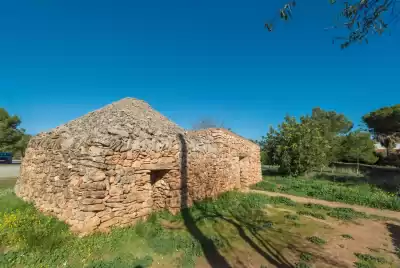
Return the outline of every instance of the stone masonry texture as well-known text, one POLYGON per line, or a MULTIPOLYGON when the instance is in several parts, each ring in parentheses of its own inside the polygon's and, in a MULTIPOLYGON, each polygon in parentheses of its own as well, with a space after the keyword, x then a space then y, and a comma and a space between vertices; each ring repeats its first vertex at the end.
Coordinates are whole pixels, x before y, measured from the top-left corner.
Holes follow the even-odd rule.
POLYGON ((207 198, 214 198, 223 192, 235 189, 244 189, 261 180, 260 151, 259 146, 227 130, 214 128, 195 131, 187 131, 181 128, 153 109, 143 101, 131 98, 125 98, 47 132, 39 134, 31 139, 21 166, 21 173, 15 188, 16 194, 26 201, 31 202, 44 213, 55 216, 70 225, 72 230, 83 235, 97 231, 107 231, 112 227, 133 225, 138 219, 144 219, 152 212, 165 209, 175 213, 197 201, 207 198))

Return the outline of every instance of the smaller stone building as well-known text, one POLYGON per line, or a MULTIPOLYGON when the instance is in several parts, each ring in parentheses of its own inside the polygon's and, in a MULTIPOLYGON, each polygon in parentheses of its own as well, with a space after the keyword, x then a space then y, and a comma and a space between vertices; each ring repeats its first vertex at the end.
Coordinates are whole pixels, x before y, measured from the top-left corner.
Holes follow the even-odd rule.
POLYGON ((198 200, 216 196, 223 192, 235 189, 242 189, 261 180, 260 149, 257 145, 225 129, 208 129, 197 131, 185 131, 142 101, 130 98, 126 98, 70 122, 51 131, 34 136, 29 143, 21 168, 21 175, 16 184, 16 194, 25 200, 32 202, 42 211, 55 216, 69 224, 75 232, 88 233, 96 230, 105 231, 114 226, 127 226, 157 210, 167 209, 174 213, 198 200))

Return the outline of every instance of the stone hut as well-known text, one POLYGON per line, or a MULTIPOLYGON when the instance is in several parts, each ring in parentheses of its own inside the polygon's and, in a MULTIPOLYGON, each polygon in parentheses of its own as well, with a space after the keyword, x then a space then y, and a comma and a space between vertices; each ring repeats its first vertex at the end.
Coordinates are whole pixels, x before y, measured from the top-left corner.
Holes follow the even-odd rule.
POLYGON ((208 129, 197 131, 186 131, 153 109, 145 102, 131 98, 126 98, 95 111, 48 132, 39 134, 31 139, 21 166, 21 174, 15 189, 17 195, 27 201, 32 202, 44 213, 56 216, 71 226, 73 231, 84 234, 98 230, 107 231, 110 227, 131 225, 155 211, 162 209, 167 209, 174 213, 198 200, 214 197, 223 192, 234 189, 243 189, 261 180, 260 151, 259 146, 225 129, 208 129))

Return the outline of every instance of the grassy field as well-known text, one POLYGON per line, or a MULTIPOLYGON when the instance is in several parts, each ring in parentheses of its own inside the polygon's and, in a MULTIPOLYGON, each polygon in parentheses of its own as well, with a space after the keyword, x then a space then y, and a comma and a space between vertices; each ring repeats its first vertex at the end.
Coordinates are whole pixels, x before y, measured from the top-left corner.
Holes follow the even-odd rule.
MULTIPOLYGON (((391 237, 387 231, 376 234, 379 228, 386 230, 386 222, 381 219, 345 208, 330 208, 319 205, 296 203, 287 198, 232 192, 224 194, 214 201, 203 201, 175 216, 165 212, 154 213, 149 219, 129 228, 115 229, 108 234, 96 234, 82 238, 77 237, 70 233, 65 224, 51 217, 43 216, 33 206, 18 199, 9 189, 11 181, 0 187, 0 247, 0 267, 89 267, 94 268, 117 267, 263 267, 341 267, 348 265, 365 265, 361 267, 399 267, 391 237), (376 233, 371 239, 363 233, 376 233), (369 247, 380 250, 371 251, 369 247)), ((400 228, 392 223, 392 233, 396 233, 400 228)))
POLYGON ((317 173, 311 174, 306 177, 293 178, 280 176, 274 169, 270 168, 269 170, 264 171, 263 181, 253 186, 254 189, 285 193, 300 196, 306 196, 331 201, 336 201, 350 204, 354 204, 376 208, 400 211, 400 198, 396 195, 397 188, 394 186, 388 188, 387 184, 382 185, 371 183, 364 175, 358 175, 351 170, 336 170, 335 173, 329 172, 317 173))

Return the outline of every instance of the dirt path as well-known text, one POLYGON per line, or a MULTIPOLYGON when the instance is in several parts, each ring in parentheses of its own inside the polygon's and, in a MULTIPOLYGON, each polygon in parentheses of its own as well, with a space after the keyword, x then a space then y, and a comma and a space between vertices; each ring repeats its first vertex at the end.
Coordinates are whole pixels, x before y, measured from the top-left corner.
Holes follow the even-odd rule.
POLYGON ((319 204, 331 207, 342 207, 351 208, 356 211, 363 212, 368 214, 392 218, 400 221, 400 212, 371 208, 357 205, 353 205, 337 202, 328 201, 306 197, 295 196, 282 193, 272 192, 257 190, 249 190, 248 192, 264 194, 270 196, 280 196, 289 198, 294 201, 300 203, 310 203, 319 204))

